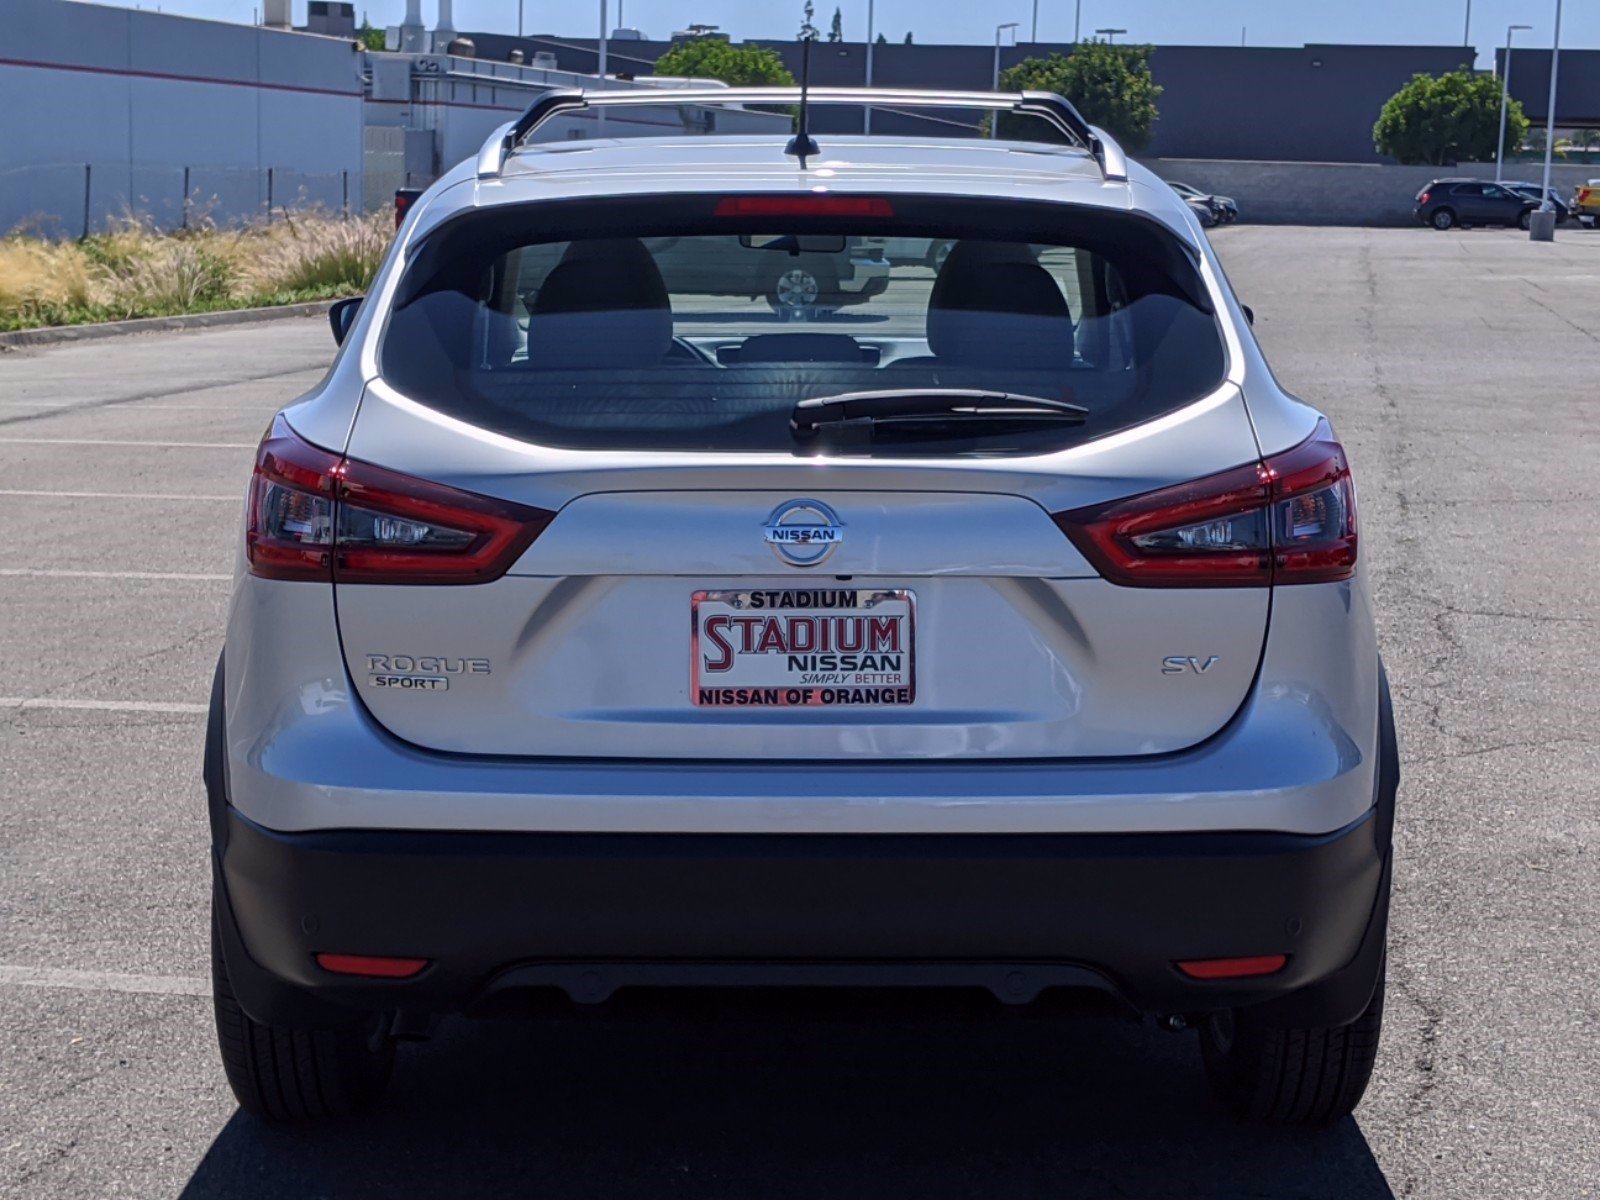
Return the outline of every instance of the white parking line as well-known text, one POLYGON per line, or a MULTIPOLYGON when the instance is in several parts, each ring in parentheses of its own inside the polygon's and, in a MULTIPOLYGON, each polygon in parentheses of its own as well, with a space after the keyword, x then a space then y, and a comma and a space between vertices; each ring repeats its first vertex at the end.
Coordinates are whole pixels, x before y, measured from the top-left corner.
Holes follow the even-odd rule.
POLYGON ((0 697, 0 710, 9 709, 31 710, 40 709, 105 711, 171 714, 206 714, 209 707, 203 703, 80 699, 41 697, 0 697))
POLYGON ((0 577, 77 578, 220 582, 231 581, 232 576, 228 574, 172 573, 129 571, 107 571, 29 568, 0 568, 0 577))
POLYGON ((106 499, 124 500, 195 501, 236 501, 242 498, 237 495, 215 495, 203 494, 193 495, 158 493, 29 490, 19 489, 0 489, 0 496, 21 497, 106 499))
POLYGON ((157 448, 239 449, 256 449, 256 443, 204 442, 105 439, 0 437, 0 443, 19 444, 82 446, 115 446, 157 448))
POLYGON ((160 976, 53 968, 0 965, 0 985, 54 988, 100 992, 208 997, 212 994, 209 982, 201 977, 175 976, 160 976))

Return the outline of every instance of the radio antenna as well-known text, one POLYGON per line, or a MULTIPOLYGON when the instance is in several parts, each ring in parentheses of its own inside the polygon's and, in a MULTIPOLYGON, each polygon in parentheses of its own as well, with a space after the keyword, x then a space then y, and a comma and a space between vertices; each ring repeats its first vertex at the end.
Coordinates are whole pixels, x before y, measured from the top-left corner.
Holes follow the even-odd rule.
POLYGON ((805 169, 807 157, 819 154, 821 150, 808 131, 808 104, 809 64, 811 44, 815 39, 813 35, 802 39, 802 56, 800 86, 800 101, 796 132, 785 147, 785 153, 799 158, 801 168, 805 169))

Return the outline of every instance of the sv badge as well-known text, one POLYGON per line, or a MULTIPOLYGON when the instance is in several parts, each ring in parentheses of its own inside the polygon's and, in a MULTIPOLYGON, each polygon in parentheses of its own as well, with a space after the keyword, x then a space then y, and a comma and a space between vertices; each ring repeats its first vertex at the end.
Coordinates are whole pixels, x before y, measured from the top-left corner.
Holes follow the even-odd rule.
POLYGON ((1170 656, 1163 659, 1162 673, 1167 675, 1193 673, 1202 676, 1219 661, 1218 656, 1212 655, 1203 659, 1192 656, 1170 656))

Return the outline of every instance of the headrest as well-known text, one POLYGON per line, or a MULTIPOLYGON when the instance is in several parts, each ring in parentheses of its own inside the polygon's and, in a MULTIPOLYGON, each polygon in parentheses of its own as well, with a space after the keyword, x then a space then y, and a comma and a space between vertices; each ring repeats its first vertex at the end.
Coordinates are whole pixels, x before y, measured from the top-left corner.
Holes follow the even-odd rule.
POLYGON ((529 312, 528 357, 531 366, 548 368, 648 366, 660 361, 670 348, 673 334, 671 307, 665 283, 650 253, 637 238, 574 242, 546 277, 529 312))
POLYGON ((947 295, 962 289, 968 279, 1001 262, 1035 263, 1036 259, 1028 245, 1021 243, 978 240, 959 240, 952 246, 938 272, 929 299, 930 308, 944 308, 947 295))
POLYGON ((927 323, 929 350, 940 359, 960 365, 1006 366, 1027 369, 1070 367, 1074 356, 1074 329, 1069 304, 1055 280, 1024 247, 1015 244, 962 242, 952 249, 930 295, 927 323))

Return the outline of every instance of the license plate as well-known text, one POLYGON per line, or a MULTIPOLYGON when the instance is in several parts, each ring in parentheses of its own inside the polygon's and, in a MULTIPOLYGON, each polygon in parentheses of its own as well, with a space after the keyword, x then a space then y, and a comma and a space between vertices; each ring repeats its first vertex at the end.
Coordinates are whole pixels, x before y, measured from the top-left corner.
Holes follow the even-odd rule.
POLYGON ((803 589, 698 590, 692 595, 691 698, 694 705, 713 707, 853 707, 910 705, 915 695, 914 648, 915 596, 909 590, 803 589))

